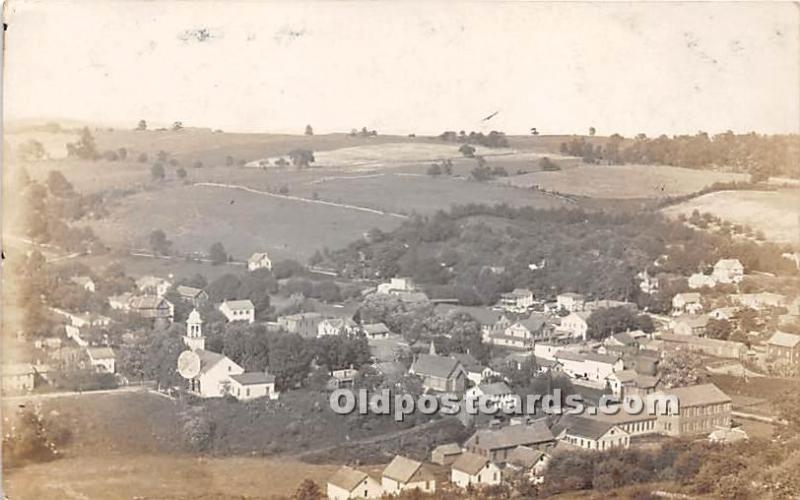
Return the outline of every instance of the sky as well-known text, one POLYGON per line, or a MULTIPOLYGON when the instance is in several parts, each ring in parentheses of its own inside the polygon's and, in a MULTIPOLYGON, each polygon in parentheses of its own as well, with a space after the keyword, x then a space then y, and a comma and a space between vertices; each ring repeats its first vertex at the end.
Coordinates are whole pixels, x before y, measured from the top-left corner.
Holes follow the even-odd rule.
POLYGON ((593 125, 599 134, 649 135, 723 131, 773 133, 800 132, 800 9, 791 3, 679 3, 353 2, 59 1, 10 0, 6 5, 6 40, 4 70, 5 120, 47 117, 133 127, 140 118, 158 127, 180 120, 184 125, 220 128, 227 131, 300 133, 310 123, 317 133, 345 131, 364 126, 385 133, 435 134, 445 130, 502 130, 509 134, 527 134, 532 126, 543 134, 584 133, 593 125), (481 119, 497 111, 497 116, 484 123, 481 119))

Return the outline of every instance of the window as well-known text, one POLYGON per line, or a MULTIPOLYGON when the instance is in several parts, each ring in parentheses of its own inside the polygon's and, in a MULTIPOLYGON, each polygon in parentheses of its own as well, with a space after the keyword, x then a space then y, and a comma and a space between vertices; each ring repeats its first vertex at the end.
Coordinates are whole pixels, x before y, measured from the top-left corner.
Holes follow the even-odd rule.
POLYGON ((246 390, 246 396, 249 397, 250 395, 250 390, 248 387, 246 390))

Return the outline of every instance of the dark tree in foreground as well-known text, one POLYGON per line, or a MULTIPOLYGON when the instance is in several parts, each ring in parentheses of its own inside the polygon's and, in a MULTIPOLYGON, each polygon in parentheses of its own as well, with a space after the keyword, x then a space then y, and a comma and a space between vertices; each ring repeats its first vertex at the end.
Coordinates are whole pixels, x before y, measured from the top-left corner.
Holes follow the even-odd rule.
POLYGON ((310 125, 306 125, 304 134, 307 136, 311 136, 314 135, 313 129, 311 125, 309 124, 310 125))
POLYGON ((146 120, 142 119, 138 122, 138 124, 136 130, 143 131, 147 129, 147 124, 146 120))
POLYGON ((165 169, 161 163, 155 163, 151 168, 151 176, 153 180, 163 180, 165 177, 165 169))
POLYGON ((309 165, 315 161, 315 159, 313 151, 305 149, 296 149, 289 152, 289 157, 293 165, 298 168, 305 168, 311 166, 309 165))
POLYGON ((293 496, 293 500, 322 500, 324 496, 319 486, 312 479, 305 479, 300 485, 293 496))
POLYGON ((476 151, 474 147, 468 144, 465 144, 460 147, 459 146, 459 151, 464 157, 473 158, 476 151))

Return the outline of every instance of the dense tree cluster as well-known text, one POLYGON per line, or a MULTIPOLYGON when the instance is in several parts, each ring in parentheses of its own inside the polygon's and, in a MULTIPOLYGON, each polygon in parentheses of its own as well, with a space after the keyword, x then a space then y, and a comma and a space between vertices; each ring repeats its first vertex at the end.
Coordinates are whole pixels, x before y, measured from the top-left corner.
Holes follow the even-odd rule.
POLYGON ((560 150, 562 154, 580 157, 587 163, 604 162, 615 164, 643 164, 666 165, 700 169, 719 167, 728 167, 736 171, 750 173, 757 181, 773 176, 798 177, 796 166, 800 160, 800 135, 780 135, 738 134, 728 131, 712 136, 702 131, 694 135, 683 135, 670 137, 662 135, 654 139, 648 138, 642 134, 633 139, 626 139, 616 133, 604 140, 577 137, 561 144, 560 150))
POLYGON ((613 334, 626 331, 642 330, 646 333, 651 333, 655 330, 651 317, 645 314, 639 314, 624 306, 595 309, 587 319, 588 335, 591 339, 601 340, 613 334))
POLYGON ((472 131, 468 134, 463 130, 458 133, 451 131, 446 131, 439 135, 439 139, 448 142, 458 142, 466 144, 479 145, 491 148, 500 148, 509 147, 508 139, 504 133, 494 130, 486 134, 479 132, 472 131))
POLYGON ((95 140, 88 128, 84 128, 81 132, 78 141, 66 144, 67 156, 85 160, 98 160, 101 156, 97 149, 95 140))
POLYGON ((500 206, 469 205, 453 207, 450 212, 440 212, 428 217, 414 216, 389 234, 375 229, 365 238, 329 255, 330 265, 337 267, 345 277, 384 279, 396 276, 408 276, 421 283, 434 298, 455 298, 467 305, 494 304, 502 293, 517 287, 530 288, 538 298, 547 298, 561 292, 578 290, 594 298, 654 301, 652 297, 641 297, 635 276, 638 272, 651 267, 655 259, 665 256, 659 271, 687 276, 723 257, 738 257, 747 269, 785 274, 797 274, 790 262, 780 257, 783 248, 767 243, 761 244, 732 238, 728 235, 706 233, 666 219, 656 213, 633 213, 608 214, 569 209, 546 210, 500 206), (546 266, 532 270, 529 265, 545 260, 546 266), (498 273, 491 266, 503 269, 498 273))

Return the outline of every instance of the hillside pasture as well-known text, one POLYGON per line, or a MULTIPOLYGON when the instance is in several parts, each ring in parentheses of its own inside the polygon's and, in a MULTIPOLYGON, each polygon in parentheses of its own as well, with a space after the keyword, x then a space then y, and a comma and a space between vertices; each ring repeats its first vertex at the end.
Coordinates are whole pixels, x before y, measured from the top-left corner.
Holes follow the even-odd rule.
POLYGON ((663 210, 666 215, 676 218, 680 213, 689 216, 696 210, 701 213, 710 213, 734 224, 748 225, 754 230, 763 232, 767 240, 782 243, 800 244, 800 189, 783 189, 776 191, 724 191, 709 193, 663 210))
MULTIPOLYGON (((370 144, 354 146, 316 152, 314 166, 319 167, 345 167, 360 170, 403 164, 427 162, 464 157, 459 151, 461 144, 453 143, 435 143, 432 139, 425 142, 390 142, 378 144, 370 144)), ((506 148, 488 148, 475 145, 476 155, 488 156, 511 155, 516 151, 506 148)), ((262 160, 272 166, 279 157, 269 157, 250 162, 245 166, 257 168, 262 160)))
POLYGON ((530 187, 537 186, 542 189, 573 195, 597 198, 627 199, 640 198, 654 198, 690 194, 717 182, 747 181, 749 177, 744 174, 729 173, 664 166, 624 165, 613 166, 597 165, 583 165, 578 167, 549 172, 542 171, 501 179, 496 182, 521 187, 530 187))

